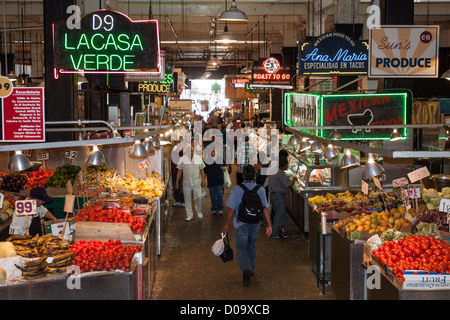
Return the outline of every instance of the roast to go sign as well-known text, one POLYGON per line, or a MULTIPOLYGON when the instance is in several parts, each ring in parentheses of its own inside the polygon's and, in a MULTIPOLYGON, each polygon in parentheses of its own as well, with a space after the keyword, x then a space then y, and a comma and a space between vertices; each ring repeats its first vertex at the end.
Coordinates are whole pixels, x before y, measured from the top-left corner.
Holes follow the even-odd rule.
POLYGON ((438 77, 439 26, 409 26, 388 25, 384 26, 379 26, 369 29, 369 77, 395 78, 393 77, 411 78, 430 77, 434 78, 438 77))
POLYGON ((89 73, 122 73, 159 72, 161 66, 159 44, 158 24, 156 20, 133 21, 123 14, 118 12, 106 10, 99 10, 86 16, 81 20, 80 29, 69 29, 64 22, 54 24, 53 44, 54 50, 54 68, 61 73, 76 73, 80 72, 89 73))

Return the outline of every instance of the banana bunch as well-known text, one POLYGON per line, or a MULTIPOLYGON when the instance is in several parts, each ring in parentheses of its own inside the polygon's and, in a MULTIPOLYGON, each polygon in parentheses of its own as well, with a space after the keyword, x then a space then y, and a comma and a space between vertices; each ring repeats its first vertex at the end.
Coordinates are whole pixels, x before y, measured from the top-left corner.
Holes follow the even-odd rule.
POLYGON ((48 264, 46 268, 46 272, 50 274, 57 273, 62 273, 66 271, 70 265, 73 258, 74 254, 73 252, 68 251, 65 253, 59 254, 54 256, 52 262, 48 264))
POLYGON ((315 205, 316 204, 321 203, 326 201, 326 197, 325 197, 321 195, 316 195, 316 196, 309 198, 308 197, 308 201, 315 205))
POLYGON ((139 179, 135 178, 132 174, 128 173, 125 174, 123 180, 120 176, 116 176, 113 180, 113 185, 118 185, 126 187, 128 191, 137 194, 144 195, 151 198, 161 198, 164 187, 164 184, 161 180, 161 175, 153 171, 148 175, 146 179, 139 179))
POLYGON ((25 279, 30 280, 39 278, 44 277, 47 265, 46 259, 48 258, 44 256, 27 262, 22 266, 20 266, 16 265, 16 267, 22 271, 22 275, 25 279))

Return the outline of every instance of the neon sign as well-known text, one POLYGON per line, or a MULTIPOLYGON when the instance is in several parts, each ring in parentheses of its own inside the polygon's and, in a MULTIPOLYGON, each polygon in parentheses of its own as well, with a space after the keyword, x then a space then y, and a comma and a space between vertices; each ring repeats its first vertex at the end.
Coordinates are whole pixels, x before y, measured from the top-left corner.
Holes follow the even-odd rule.
POLYGON ((325 33, 313 42, 299 42, 299 75, 328 74, 366 74, 368 67, 368 44, 365 42, 351 39, 349 36, 338 32, 325 33))
POLYGON ((277 59, 273 57, 269 57, 268 59, 264 60, 261 66, 254 68, 252 75, 252 85, 264 86, 269 88, 279 86, 287 86, 291 87, 291 80, 293 76, 291 69, 282 67, 280 63, 277 59))
MULTIPOLYGON (((355 127, 368 126, 364 129, 351 129, 339 130, 343 140, 389 140, 392 129, 371 129, 370 126, 375 125, 406 125, 408 118, 409 101, 407 92, 396 92, 398 93, 342 94, 329 95, 323 94, 309 94, 289 93, 285 95, 285 124, 293 127, 312 126, 325 127, 348 126, 357 126, 355 127)), ((305 131, 326 139, 334 129, 321 129, 312 131, 305 131)), ((404 138, 407 130, 403 128, 399 130, 404 138)))
POLYGON ((158 24, 156 20, 133 21, 122 13, 106 10, 98 10, 81 19, 80 29, 70 29, 62 22, 53 24, 53 40, 55 73, 108 73, 115 74, 156 73, 160 72, 161 63, 158 24))

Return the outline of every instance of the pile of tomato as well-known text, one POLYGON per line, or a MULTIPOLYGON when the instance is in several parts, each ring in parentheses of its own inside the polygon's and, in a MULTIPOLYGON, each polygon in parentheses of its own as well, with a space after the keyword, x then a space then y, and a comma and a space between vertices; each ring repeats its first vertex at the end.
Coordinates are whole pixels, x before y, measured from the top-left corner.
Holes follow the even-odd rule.
POLYGON ((408 270, 417 270, 430 271, 440 273, 445 273, 450 272, 450 246, 440 239, 435 238, 433 235, 426 236, 418 235, 416 236, 409 236, 404 239, 400 239, 396 241, 387 241, 377 249, 372 251, 373 256, 382 263, 388 266, 391 270, 394 276, 404 282, 403 271, 408 270))
POLYGON ((115 241, 111 239, 106 242, 104 242, 97 240, 91 240, 87 241, 82 239, 72 244, 70 249, 74 254, 72 264, 80 267, 80 273, 96 271, 107 271, 116 270, 129 271, 131 262, 134 254, 143 250, 141 245, 134 246, 132 245, 122 245, 120 240, 115 241))
POLYGON ((80 209, 79 213, 75 216, 74 220, 75 222, 80 221, 110 222, 117 223, 127 223, 130 227, 133 232, 138 233, 142 233, 143 228, 145 224, 145 216, 143 220, 141 217, 133 216, 130 211, 124 210, 117 208, 108 209, 104 209, 100 206, 94 205, 87 209, 80 209))
POLYGON ((45 170, 41 168, 39 170, 29 173, 28 176, 27 182, 25 188, 28 190, 34 189, 32 188, 36 187, 45 187, 46 184, 50 177, 54 174, 54 170, 48 169, 45 170))

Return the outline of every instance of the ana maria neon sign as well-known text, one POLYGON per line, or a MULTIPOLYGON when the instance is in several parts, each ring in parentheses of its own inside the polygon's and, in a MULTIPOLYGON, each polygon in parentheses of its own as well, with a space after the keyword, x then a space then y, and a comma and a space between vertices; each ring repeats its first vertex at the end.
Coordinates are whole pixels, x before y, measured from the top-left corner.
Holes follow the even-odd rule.
POLYGON ((55 73, 117 73, 121 74, 130 73, 160 73, 161 62, 159 40, 158 24, 156 20, 131 21, 128 17, 119 12, 100 10, 92 13, 81 19, 80 29, 69 29, 65 23, 54 23, 53 28, 54 63, 55 73))

